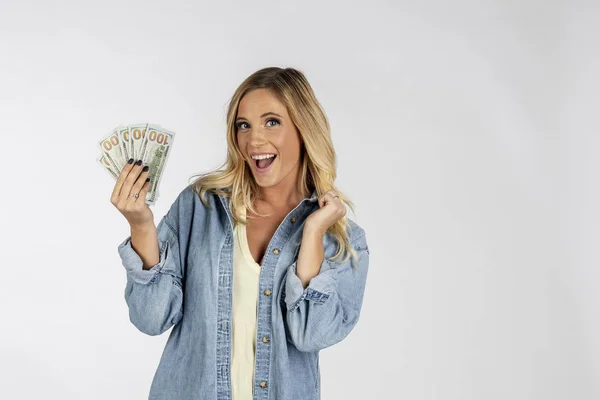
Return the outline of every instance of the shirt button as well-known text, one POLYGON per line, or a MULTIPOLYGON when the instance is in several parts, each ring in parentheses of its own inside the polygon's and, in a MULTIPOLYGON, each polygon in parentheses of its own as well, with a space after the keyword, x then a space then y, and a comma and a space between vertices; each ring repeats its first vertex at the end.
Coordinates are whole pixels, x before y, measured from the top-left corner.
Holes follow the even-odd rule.
POLYGON ((262 342, 264 343, 268 343, 269 342, 269 338, 266 336, 262 338, 262 342))
POLYGON ((268 289, 267 288, 264 292, 264 293, 266 296, 270 296, 272 292, 268 289))
POLYGON ((265 381, 261 381, 259 385, 261 388, 266 388, 267 384, 265 381))
POLYGON ((273 251, 274 254, 279 254, 280 250, 277 248, 276 247, 273 251))
POLYGON ((295 223, 296 219, 296 217, 294 216, 292 217, 291 218, 291 222, 294 223, 295 223))

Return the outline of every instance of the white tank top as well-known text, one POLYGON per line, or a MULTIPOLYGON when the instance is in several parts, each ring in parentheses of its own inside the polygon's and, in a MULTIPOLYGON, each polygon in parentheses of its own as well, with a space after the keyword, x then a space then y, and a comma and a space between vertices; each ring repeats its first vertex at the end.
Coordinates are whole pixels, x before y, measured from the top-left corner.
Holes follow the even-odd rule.
MULTIPOLYGON (((256 346, 257 305, 259 286, 260 265, 254 261, 249 248, 246 233, 246 227, 237 223, 234 229, 233 275, 232 312, 232 355, 231 366, 232 400, 253 400, 255 356, 256 346)), ((245 206, 241 211, 245 217, 245 206)))

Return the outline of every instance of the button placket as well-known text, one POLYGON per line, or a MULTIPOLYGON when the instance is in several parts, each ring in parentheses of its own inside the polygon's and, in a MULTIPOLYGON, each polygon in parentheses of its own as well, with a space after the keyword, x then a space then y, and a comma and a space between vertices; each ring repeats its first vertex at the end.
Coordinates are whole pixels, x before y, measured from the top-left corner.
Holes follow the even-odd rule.
MULTIPOLYGON (((264 389, 268 386, 266 381, 261 381, 259 384, 260 387, 264 389)), ((273 293, 270 289, 265 289, 263 292, 264 295, 269 296, 273 293)), ((269 337, 265 335, 262 339, 263 344, 264 343, 269 343, 270 341, 269 337)), ((277 255, 281 252, 279 248, 274 248, 272 252, 277 255)), ((290 219, 290 223, 295 223, 297 219, 294 215, 290 219)))

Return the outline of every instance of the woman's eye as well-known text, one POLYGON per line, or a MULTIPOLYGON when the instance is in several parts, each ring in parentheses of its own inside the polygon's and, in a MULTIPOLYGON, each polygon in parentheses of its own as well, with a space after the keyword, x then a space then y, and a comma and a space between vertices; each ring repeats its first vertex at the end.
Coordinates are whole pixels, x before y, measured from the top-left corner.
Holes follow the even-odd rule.
MULTIPOLYGON (((236 124, 237 129, 243 129, 242 126, 243 125, 248 123, 245 122, 240 122, 236 124)), ((280 124, 280 121, 276 119, 269 119, 268 121, 267 119, 267 124, 272 121, 277 122, 275 123, 280 124)), ((273 125, 266 125, 269 126, 275 126, 273 125)))

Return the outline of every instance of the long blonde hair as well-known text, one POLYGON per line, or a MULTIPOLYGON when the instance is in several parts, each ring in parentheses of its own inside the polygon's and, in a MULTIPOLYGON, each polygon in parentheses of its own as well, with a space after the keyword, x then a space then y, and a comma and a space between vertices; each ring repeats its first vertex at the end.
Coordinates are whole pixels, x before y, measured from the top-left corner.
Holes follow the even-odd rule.
MULTIPOLYGON (((341 200, 354 212, 354 204, 334 184, 336 177, 336 156, 330 136, 330 128, 327 118, 310 85, 303 73, 293 68, 268 67, 257 71, 245 79, 234 93, 230 100, 227 113, 227 160, 218 168, 200 176, 191 183, 205 205, 210 207, 205 198, 206 192, 210 191, 230 198, 230 211, 235 223, 246 223, 238 211, 240 207, 244 207, 261 216, 253 206, 254 200, 258 194, 259 188, 238 146, 235 123, 239 104, 245 94, 256 89, 268 89, 285 106, 303 141, 301 159, 301 177, 297 184, 298 191, 308 197, 315 189, 318 196, 330 190, 335 190, 341 200)), ((349 242, 350 225, 345 215, 327 230, 338 242, 338 249, 334 256, 327 261, 333 262, 345 253, 345 258, 339 262, 346 262, 351 255, 355 265, 357 258, 356 251, 349 242)))

